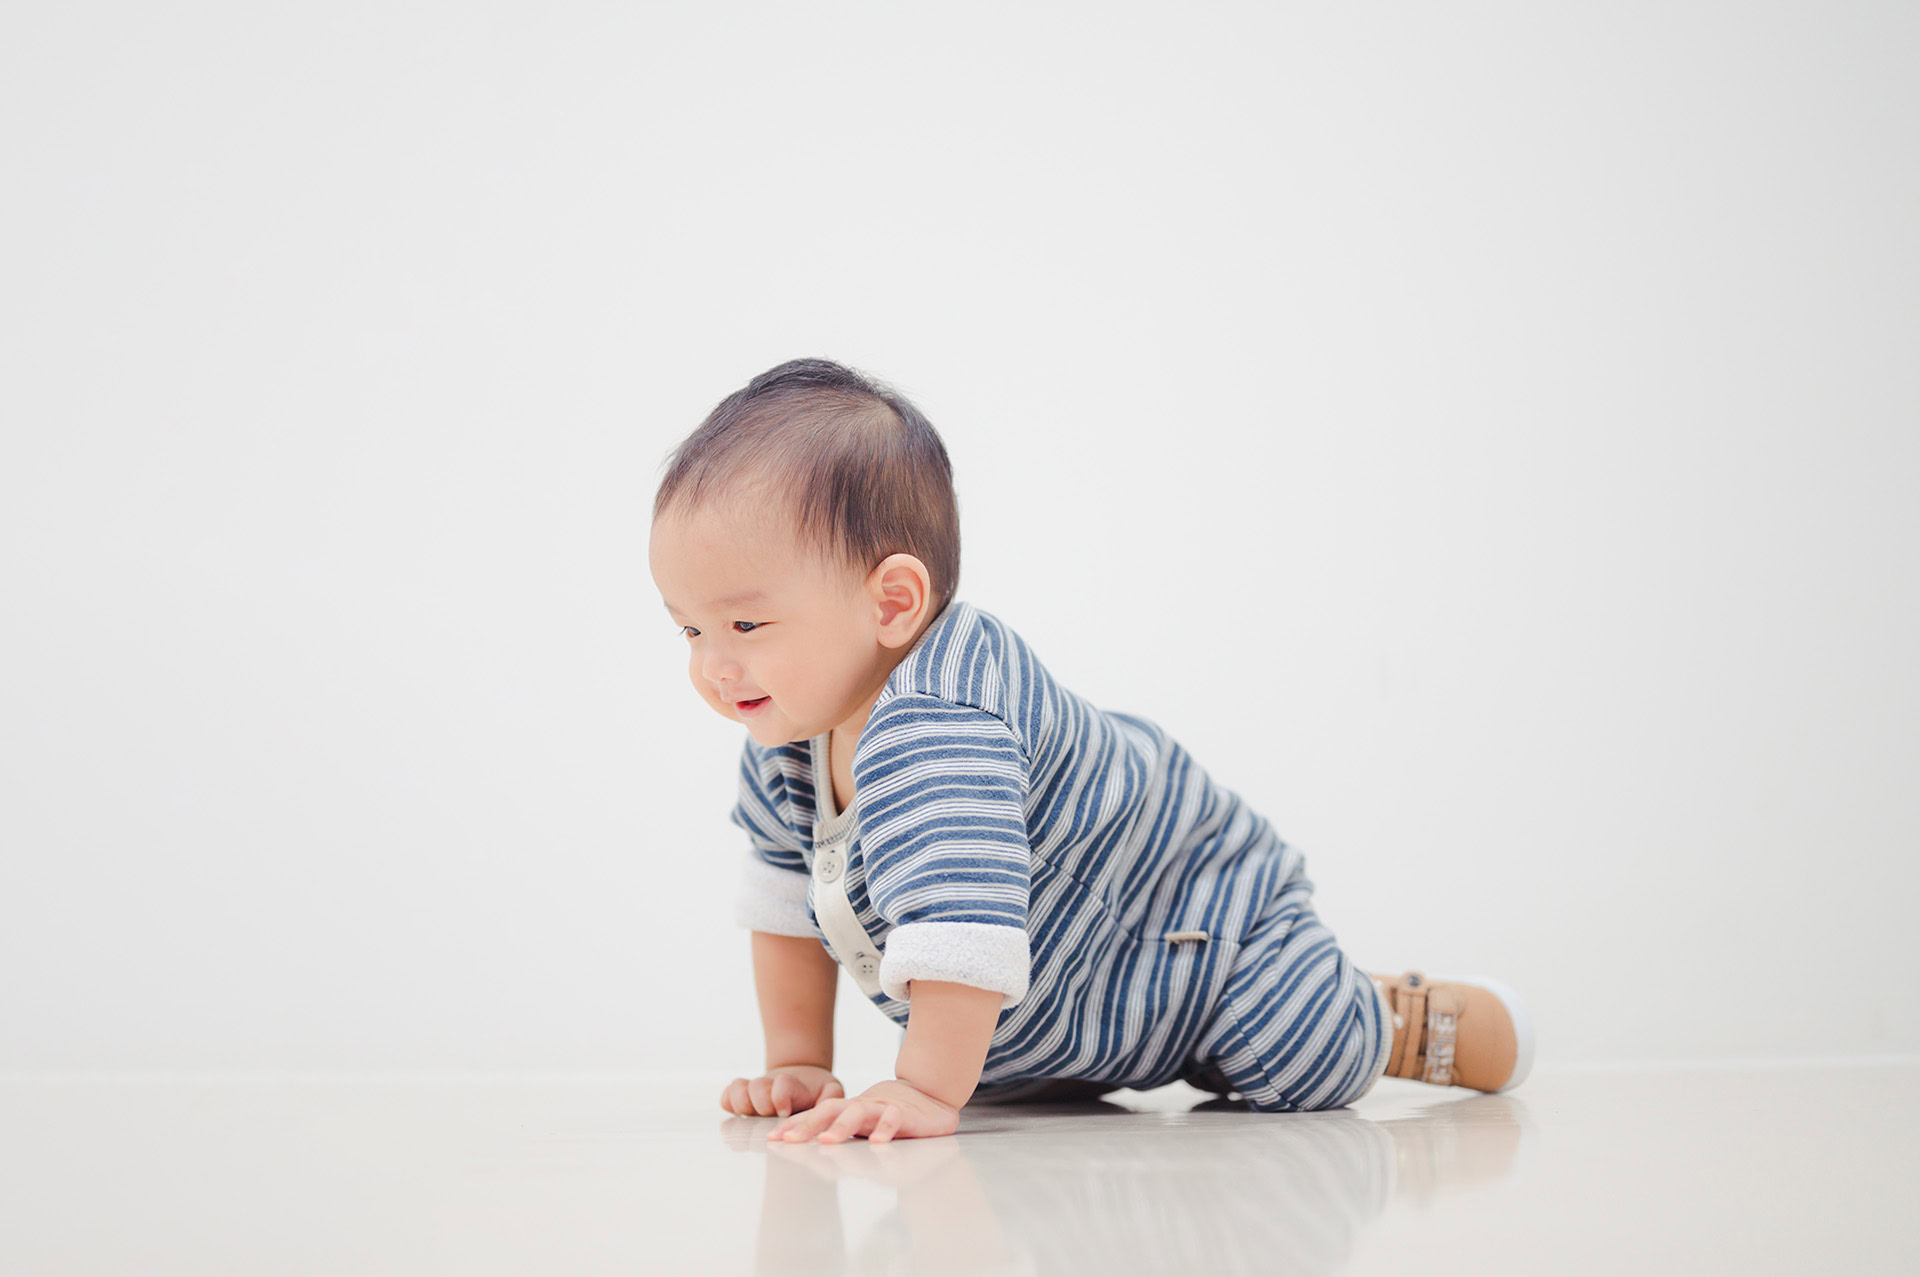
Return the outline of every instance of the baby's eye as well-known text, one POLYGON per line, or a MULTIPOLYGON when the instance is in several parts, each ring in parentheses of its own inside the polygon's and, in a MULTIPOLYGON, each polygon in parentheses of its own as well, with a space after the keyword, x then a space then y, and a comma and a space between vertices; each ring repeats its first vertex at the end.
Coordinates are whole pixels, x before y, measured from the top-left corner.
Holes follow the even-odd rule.
MULTIPOLYGON (((732 623, 737 626, 742 625, 752 627, 738 632, 747 633, 751 633, 761 627, 765 623, 758 623, 741 621, 732 623)), ((679 626, 681 635, 686 635, 687 631, 693 628, 689 626, 679 626)), ((697 635, 700 631, 694 630, 692 634, 697 635)))

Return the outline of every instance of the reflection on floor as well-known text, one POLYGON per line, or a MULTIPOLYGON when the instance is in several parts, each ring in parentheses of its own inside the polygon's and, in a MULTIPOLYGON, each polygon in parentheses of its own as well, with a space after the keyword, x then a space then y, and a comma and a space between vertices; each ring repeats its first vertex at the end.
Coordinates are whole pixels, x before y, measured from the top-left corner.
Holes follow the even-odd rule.
POLYGON ((1181 1086, 1078 1103, 969 1105, 958 1136, 884 1144, 780 1145, 763 1138, 774 1120, 727 1116, 710 1081, 151 1079, 0 1082, 0 1247, 8 1273, 537 1273, 990 1274, 1757 1272, 1920 1272, 1920 1063, 1559 1072, 1542 1066, 1517 1092, 1500 1097, 1388 1079, 1351 1109, 1309 1114, 1261 1115, 1181 1086))

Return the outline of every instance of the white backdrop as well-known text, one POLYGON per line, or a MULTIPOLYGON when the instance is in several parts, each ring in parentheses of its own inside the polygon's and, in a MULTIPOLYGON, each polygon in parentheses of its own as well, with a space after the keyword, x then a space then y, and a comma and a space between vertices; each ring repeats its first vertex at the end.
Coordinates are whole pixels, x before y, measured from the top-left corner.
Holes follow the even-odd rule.
MULTIPOLYGON (((1500 976, 1534 1001, 1543 1064, 1912 1053, 1920 1027, 1899 997, 1920 880, 1916 579, 1920 310, 1920 12, 1901 4, 1325 5, 329 4, 14 5, 0 40, 0 415, 0 1070, 666 1070, 725 1080, 762 1063, 746 942, 727 908, 741 837, 726 819, 742 732, 701 705, 646 567, 647 509, 665 455, 720 397, 785 358, 829 356, 889 380, 929 413, 954 457, 966 540, 960 595, 1016 626, 1070 688, 1161 722, 1306 852, 1322 916, 1363 966, 1500 976)), ((856 1090, 888 1072, 897 1032, 842 979, 840 1072, 856 1090)))

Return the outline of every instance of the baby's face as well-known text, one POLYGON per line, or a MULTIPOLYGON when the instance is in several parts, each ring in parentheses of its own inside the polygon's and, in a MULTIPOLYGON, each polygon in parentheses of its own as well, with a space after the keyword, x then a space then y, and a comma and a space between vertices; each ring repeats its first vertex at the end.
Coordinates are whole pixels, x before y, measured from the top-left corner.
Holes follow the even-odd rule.
POLYGON ((875 607, 857 581, 845 580, 774 532, 754 530, 715 514, 669 515, 654 523, 649 550, 650 570, 668 612, 689 647, 689 677, 697 693, 722 717, 745 724, 756 741, 769 747, 806 739, 844 725, 856 734, 889 670, 887 651, 875 640, 875 607))

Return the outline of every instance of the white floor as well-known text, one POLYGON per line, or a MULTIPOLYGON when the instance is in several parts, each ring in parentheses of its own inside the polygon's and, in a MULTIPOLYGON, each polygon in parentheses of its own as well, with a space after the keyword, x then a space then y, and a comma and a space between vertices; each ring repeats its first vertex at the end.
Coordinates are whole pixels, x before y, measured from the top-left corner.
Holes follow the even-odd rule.
POLYGON ((774 1120, 730 1117, 717 1109, 717 1081, 21 1080, 0 1083, 0 1272, 27 1274, 985 1274, 1478 1273, 1920 1273, 1920 1063, 1599 1072, 1539 1072, 1508 1097, 1387 1080, 1351 1110, 1305 1115, 1252 1115, 1181 1086, 1072 1105, 967 1107, 958 1136, 883 1144, 773 1146, 763 1136, 774 1120))

